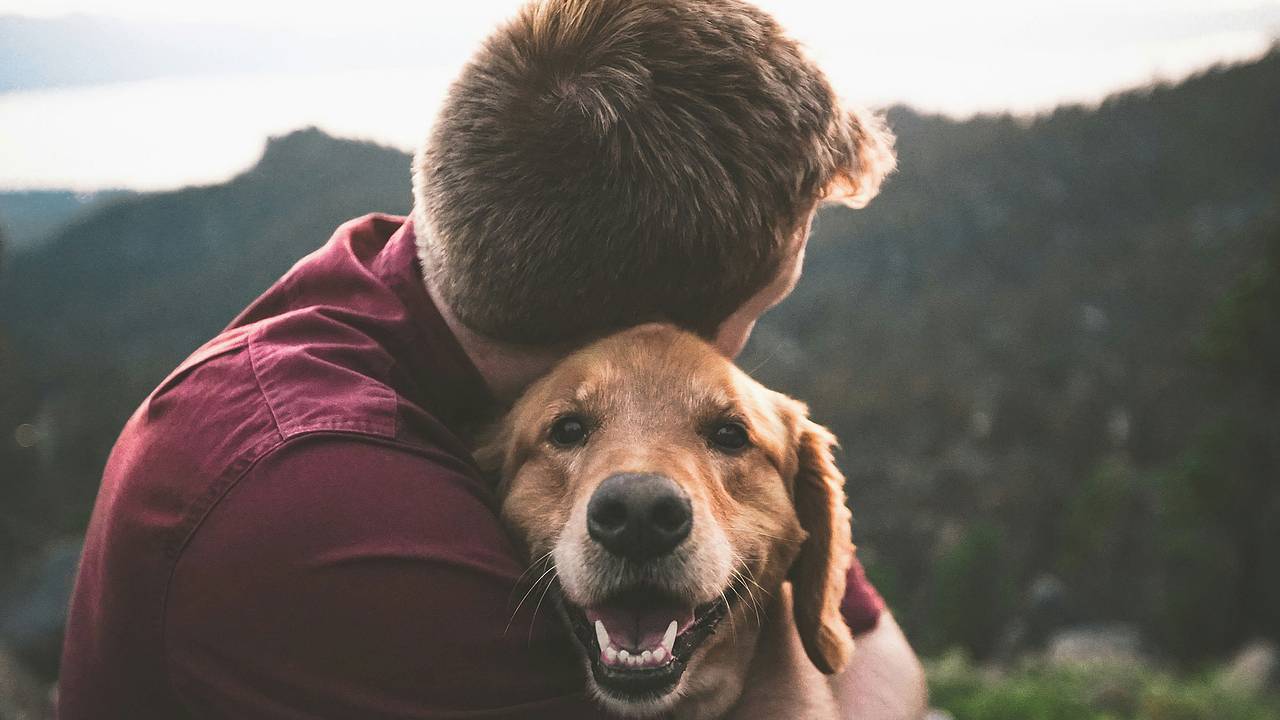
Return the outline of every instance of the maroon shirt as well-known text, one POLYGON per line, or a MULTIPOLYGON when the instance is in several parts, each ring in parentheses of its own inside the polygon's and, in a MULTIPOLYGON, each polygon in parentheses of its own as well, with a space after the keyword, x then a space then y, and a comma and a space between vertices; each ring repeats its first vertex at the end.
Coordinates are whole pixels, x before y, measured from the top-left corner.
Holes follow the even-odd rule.
MULTIPOLYGON (((197 716, 239 718, 593 718, 602 715, 584 694, 584 672, 568 634, 550 609, 530 600, 513 616, 524 562, 499 523, 492 488, 474 466, 461 430, 483 420, 494 405, 480 376, 444 324, 423 287, 411 224, 401 217, 370 215, 343 225, 323 248, 301 261, 218 336, 181 364, 135 411, 111 454, 90 525, 67 628, 61 675, 60 713, 63 720, 197 716)), ((843 609, 855 632, 875 626, 882 602, 855 567, 843 609)))

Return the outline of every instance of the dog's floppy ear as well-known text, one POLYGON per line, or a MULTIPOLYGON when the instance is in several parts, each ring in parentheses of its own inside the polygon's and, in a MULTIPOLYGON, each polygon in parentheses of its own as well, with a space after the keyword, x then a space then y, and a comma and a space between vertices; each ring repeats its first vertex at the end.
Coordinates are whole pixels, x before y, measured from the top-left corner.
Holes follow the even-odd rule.
POLYGON ((807 655, 819 670, 827 674, 841 672, 853 652, 853 638, 840 610, 845 591, 846 576, 852 561, 851 517, 845 501, 844 478, 836 466, 831 452, 837 441, 827 429, 802 416, 798 419, 796 448, 798 464, 794 487, 795 510, 807 536, 791 569, 790 577, 793 587, 795 621, 807 655))
POLYGON ((491 482, 500 493, 505 493, 504 480, 504 471, 510 460, 512 432, 509 418, 503 418, 481 432, 477 440, 477 447, 472 451, 472 456, 484 477, 491 482))

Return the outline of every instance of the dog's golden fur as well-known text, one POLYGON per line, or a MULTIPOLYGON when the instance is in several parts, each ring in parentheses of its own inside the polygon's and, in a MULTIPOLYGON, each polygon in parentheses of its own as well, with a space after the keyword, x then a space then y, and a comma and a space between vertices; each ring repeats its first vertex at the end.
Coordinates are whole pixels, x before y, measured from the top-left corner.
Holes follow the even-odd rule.
POLYGON ((553 558, 564 602, 582 606, 597 602, 627 582, 625 573, 588 536, 585 519, 587 501, 604 478, 619 472, 659 473, 675 481, 691 498, 694 528, 671 565, 663 565, 648 576, 697 605, 726 596, 729 612, 719 631, 694 650, 676 689, 661 700, 638 705, 611 698, 591 681, 598 697, 613 710, 636 716, 671 713, 679 717, 720 717, 738 699, 746 682, 769 682, 752 660, 777 654, 767 646, 789 630, 768 625, 791 622, 776 615, 780 600, 794 598, 794 623, 812 666, 827 674, 840 671, 849 659, 854 643, 839 608, 853 549, 842 478, 831 457, 835 439, 826 429, 809 420, 804 404, 761 386, 695 336, 664 325, 646 325, 617 334, 574 353, 526 391, 476 456, 501 476, 502 516, 533 558, 553 558), (568 412, 588 419, 591 433, 581 447, 565 450, 549 440, 549 427, 568 412), (724 453, 707 440, 707 428, 727 417, 747 428, 749 445, 739 453, 724 453))

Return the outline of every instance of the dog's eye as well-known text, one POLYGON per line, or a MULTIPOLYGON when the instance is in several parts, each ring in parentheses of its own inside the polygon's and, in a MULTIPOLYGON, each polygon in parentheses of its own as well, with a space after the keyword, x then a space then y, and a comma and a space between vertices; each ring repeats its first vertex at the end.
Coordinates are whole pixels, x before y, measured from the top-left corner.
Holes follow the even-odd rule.
POLYGON ((710 436, 711 442, 719 449, 731 452, 742 450, 749 444, 749 438, 747 430, 740 422, 725 422, 715 427, 710 436))
POLYGON ((580 417, 570 415, 560 418, 554 422, 550 430, 550 439, 556 445, 562 447, 573 447, 581 445, 585 442, 588 434, 586 424, 580 417))

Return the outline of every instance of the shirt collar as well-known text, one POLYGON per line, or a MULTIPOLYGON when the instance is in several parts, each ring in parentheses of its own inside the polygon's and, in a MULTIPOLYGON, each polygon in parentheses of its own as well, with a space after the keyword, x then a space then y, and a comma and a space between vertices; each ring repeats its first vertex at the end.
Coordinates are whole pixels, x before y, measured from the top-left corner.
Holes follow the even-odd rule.
POLYGON ((482 376, 453 334, 427 291, 417 250, 417 243, 412 219, 407 217, 389 240, 372 265, 371 271, 398 296, 408 315, 410 334, 397 354, 409 376, 401 379, 434 414, 451 427, 464 432, 491 419, 497 405, 482 376))

